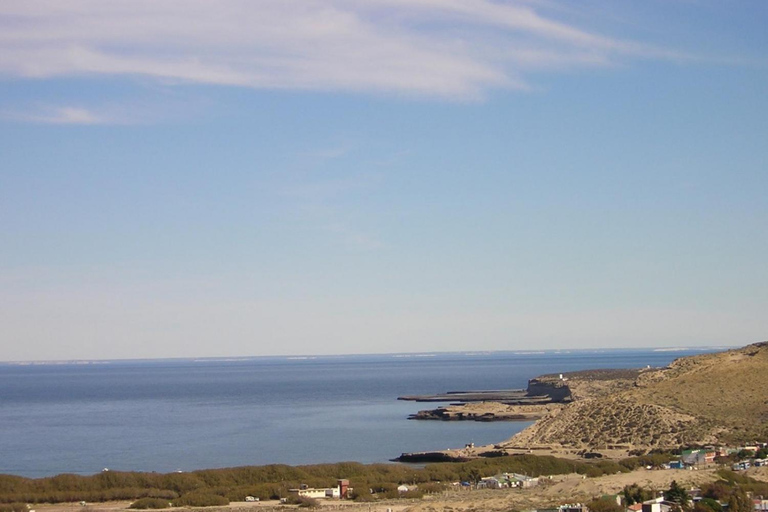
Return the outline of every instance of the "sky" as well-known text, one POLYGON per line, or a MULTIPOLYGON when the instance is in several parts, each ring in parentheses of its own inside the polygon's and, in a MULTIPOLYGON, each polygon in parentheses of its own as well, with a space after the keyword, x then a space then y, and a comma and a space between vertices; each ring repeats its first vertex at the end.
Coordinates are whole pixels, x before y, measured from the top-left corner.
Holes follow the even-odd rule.
POLYGON ((745 345, 768 337, 768 2, 707 0, 364 0, 3 0, 0 4, 0 361, 51 360, 745 345))

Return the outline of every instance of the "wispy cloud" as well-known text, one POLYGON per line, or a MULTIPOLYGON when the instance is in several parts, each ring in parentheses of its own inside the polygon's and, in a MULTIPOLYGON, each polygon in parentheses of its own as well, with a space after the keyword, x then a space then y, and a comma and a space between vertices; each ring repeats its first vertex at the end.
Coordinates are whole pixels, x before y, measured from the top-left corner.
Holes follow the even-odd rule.
POLYGON ((108 120, 85 108, 73 107, 56 107, 44 114, 36 114, 28 115, 26 120, 48 124, 78 124, 83 125, 106 124, 108 120))
POLYGON ((168 81, 252 87, 379 92, 465 100, 481 98, 490 90, 501 88, 529 89, 529 74, 535 70, 607 65, 626 58, 673 58, 675 54, 645 44, 606 37, 544 16, 540 3, 520 1, 464 0, 239 0, 132 0, 6 0, 0 4, 0 75, 38 79, 63 76, 138 75, 168 81))
POLYGON ((36 105, 17 106, 0 110, 0 118, 26 123, 58 125, 125 125, 140 124, 146 121, 139 112, 130 113, 125 107, 88 107, 80 105, 50 105, 34 104, 36 105))

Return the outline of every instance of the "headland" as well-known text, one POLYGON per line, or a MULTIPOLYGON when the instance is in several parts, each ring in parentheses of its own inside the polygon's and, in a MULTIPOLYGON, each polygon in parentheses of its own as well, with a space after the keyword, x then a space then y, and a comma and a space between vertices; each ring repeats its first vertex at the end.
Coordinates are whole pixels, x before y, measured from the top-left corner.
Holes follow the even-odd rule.
POLYGON ((467 420, 488 421, 538 419, 534 424, 507 440, 492 445, 472 446, 436 452, 404 453, 395 460, 411 462, 461 460, 527 453, 545 454, 568 458, 592 457, 619 458, 661 450, 674 450, 686 446, 742 443, 768 438, 768 341, 728 351, 679 358, 666 367, 619 370, 592 370, 540 376, 531 380, 527 390, 455 392, 427 397, 400 397, 409 400, 430 401, 448 397, 457 404, 412 414, 411 419, 467 420), (488 397, 502 397, 498 401, 488 397))

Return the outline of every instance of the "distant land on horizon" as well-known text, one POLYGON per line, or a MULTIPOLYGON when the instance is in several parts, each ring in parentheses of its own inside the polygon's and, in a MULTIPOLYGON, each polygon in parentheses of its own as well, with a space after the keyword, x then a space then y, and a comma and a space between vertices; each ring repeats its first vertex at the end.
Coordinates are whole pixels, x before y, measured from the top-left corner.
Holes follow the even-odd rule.
POLYGON ((637 351, 662 352, 709 351, 726 350, 741 347, 740 343, 735 345, 648 347, 614 347, 524 350, 520 349, 443 351, 416 352, 324 354, 288 355, 265 355, 186 357, 134 358, 97 359, 82 358, 53 360, 0 360, 0 365, 60 365, 119 364, 161 362, 243 362, 261 360, 289 360, 334 359, 376 357, 412 358, 444 356, 465 356, 495 354, 529 355, 542 354, 626 352, 637 351))

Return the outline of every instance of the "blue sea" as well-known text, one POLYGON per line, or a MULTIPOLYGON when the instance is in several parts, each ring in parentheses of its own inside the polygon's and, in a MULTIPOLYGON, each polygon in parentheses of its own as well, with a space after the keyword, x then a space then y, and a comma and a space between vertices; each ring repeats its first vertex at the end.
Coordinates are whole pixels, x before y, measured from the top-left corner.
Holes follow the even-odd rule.
POLYGON ((412 412, 441 405, 398 401, 397 396, 463 390, 524 388, 529 379, 542 374, 599 368, 632 368, 646 366, 665 366, 675 358, 712 350, 690 349, 677 351, 621 350, 541 352, 445 353, 410 355, 336 356, 305 358, 272 357, 239 359, 120 361, 61 364, 0 364, 0 472, 37 478, 62 473, 93 474, 104 469, 168 472, 172 471, 278 463, 297 465, 340 461, 385 462, 405 452, 459 447, 469 442, 484 444, 501 441, 528 426, 530 422, 443 422, 406 420, 412 412))

